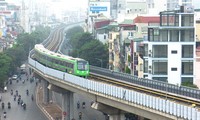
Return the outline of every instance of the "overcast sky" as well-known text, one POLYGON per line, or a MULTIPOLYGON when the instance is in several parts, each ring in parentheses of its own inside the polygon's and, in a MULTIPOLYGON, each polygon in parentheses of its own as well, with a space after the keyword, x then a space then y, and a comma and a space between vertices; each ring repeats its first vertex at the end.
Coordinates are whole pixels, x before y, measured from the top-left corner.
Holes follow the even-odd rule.
POLYGON ((200 9, 200 0, 194 0, 194 3, 195 9, 200 9))
MULTIPOLYGON (((50 6, 52 7, 56 6, 56 7, 60 6, 58 7, 62 8, 70 9, 74 8, 72 9, 77 8, 86 8, 88 4, 88 0, 24 0, 25 4, 27 5, 31 3, 31 2, 34 3, 34 2, 37 3, 37 2, 44 3, 52 5, 50 6)), ((20 5, 22 4, 22 0, 5 0, 9 3, 18 3, 16 4, 20 5)))

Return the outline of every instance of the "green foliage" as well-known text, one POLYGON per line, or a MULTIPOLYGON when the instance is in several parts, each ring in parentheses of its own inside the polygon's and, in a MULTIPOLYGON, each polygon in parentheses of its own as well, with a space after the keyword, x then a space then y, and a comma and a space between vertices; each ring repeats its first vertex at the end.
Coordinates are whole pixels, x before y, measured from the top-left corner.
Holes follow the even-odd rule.
POLYGON ((0 77, 1 75, 0 80, 0 87, 3 88, 4 87, 4 83, 8 78, 8 74, 11 66, 12 60, 10 57, 3 53, 0 53, 0 69, 1 67, 0 72, 0 77))
POLYGON ((22 63, 27 60, 29 52, 34 46, 35 44, 40 43, 45 39, 47 38, 50 32, 50 28, 45 28, 41 26, 40 26, 36 28, 36 31, 30 34, 26 33, 19 34, 16 40, 17 42, 17 44, 14 44, 13 47, 6 50, 2 53, 0 55, 0 68, 1 66, 0 73, 0 87, 3 87, 5 80, 9 79, 7 78, 16 72, 17 67, 21 66, 22 63))
POLYGON ((198 87, 189 81, 185 81, 187 82, 183 82, 181 85, 188 87, 197 88, 198 88, 198 87))
POLYGON ((76 27, 74 27, 66 31, 66 38, 73 39, 71 37, 78 34, 82 34, 84 31, 82 27, 78 26, 76 27))
POLYGON ((11 59, 12 57, 12 63, 13 61, 12 65, 14 68, 17 67, 19 67, 22 63, 23 62, 26 60, 27 60, 28 57, 26 56, 26 52, 22 46, 18 45, 17 45, 12 48, 6 50, 5 52, 11 59))
POLYGON ((131 62, 131 57, 132 56, 128 55, 128 62, 131 62))
POLYGON ((17 44, 23 46, 21 47, 25 50, 23 51, 26 51, 26 55, 27 57, 29 52, 32 48, 33 50, 34 45, 40 43, 45 39, 47 38, 50 33, 50 28, 48 27, 45 28, 41 26, 37 26, 39 27, 36 27, 36 30, 30 34, 26 33, 20 34, 17 39, 17 44))
POLYGON ((69 55, 72 55, 74 57, 79 57, 84 59, 88 61, 90 65, 99 66, 100 68, 101 64, 104 66, 102 67, 107 67, 108 61, 108 46, 103 44, 103 43, 98 40, 94 39, 90 33, 81 33, 83 34, 78 33, 76 34, 75 34, 71 37, 70 42, 69 42, 73 49, 72 53, 69 55), (102 63, 101 62, 102 60, 102 63))
POLYGON ((89 33, 81 33, 83 34, 78 33, 73 36, 72 37, 70 40, 70 44, 71 44, 73 48, 79 48, 83 46, 83 45, 88 43, 93 40, 93 38, 91 34, 89 33))
POLYGON ((131 71, 128 67, 129 66, 126 66, 125 71, 125 73, 129 73, 130 75, 131 71))

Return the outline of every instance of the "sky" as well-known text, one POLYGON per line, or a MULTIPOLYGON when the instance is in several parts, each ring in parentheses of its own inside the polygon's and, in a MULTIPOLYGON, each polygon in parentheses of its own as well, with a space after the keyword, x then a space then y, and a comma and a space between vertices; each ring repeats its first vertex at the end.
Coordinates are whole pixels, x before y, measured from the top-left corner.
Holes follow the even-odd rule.
MULTIPOLYGON (((74 9, 77 8, 86 8, 88 4, 88 0, 24 0, 25 4, 29 4, 31 2, 38 2, 48 4, 52 5, 51 6, 51 7, 55 7, 56 6, 58 8, 74 9)), ((6 2, 13 3, 21 4, 22 2, 22 0, 6 0, 6 2)))
POLYGON ((200 9, 200 0, 194 0, 194 5, 196 9, 200 9))
MULTIPOLYGON (((58 1, 54 0, 50 0, 54 2, 51 2, 51 6, 53 7, 65 9, 73 9, 78 8, 76 9, 83 8, 87 8, 88 4, 87 0, 56 0, 58 1)), ((43 0, 46 1, 48 0, 43 0)))

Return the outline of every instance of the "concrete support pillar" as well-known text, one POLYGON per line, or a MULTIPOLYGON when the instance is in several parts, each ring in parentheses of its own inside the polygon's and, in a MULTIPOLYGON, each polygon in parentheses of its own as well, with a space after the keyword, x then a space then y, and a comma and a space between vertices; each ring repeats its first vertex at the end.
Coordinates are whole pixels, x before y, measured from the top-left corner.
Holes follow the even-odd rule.
POLYGON ((49 89, 47 88, 49 83, 47 83, 49 82, 45 80, 41 81, 43 82, 43 90, 44 88, 43 95, 44 95, 43 99, 44 103, 48 103, 49 101, 49 89))
POLYGON ((49 96, 49 100, 47 101, 52 102, 53 102, 53 99, 52 94, 53 96, 53 91, 52 91, 48 89, 49 93, 48 91, 49 95, 47 96, 49 96))
POLYGON ((62 119, 63 120, 70 120, 74 118, 74 96, 72 92, 68 91, 64 92, 66 93, 62 93, 62 113, 64 113, 65 111, 66 115, 63 114, 62 119))
POLYGON ((125 120, 125 115, 123 114, 119 114, 121 113, 114 115, 109 115, 109 120, 125 120))

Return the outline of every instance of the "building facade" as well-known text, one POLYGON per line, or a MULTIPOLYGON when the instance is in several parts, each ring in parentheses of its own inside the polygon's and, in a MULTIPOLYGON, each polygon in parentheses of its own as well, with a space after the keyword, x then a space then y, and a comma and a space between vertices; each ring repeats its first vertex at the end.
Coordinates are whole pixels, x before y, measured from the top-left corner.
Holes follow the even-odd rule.
POLYGON ((196 55, 195 54, 196 49, 195 42, 194 15, 194 13, 186 11, 183 6, 179 10, 175 11, 165 11, 160 13, 160 26, 148 26, 148 41, 144 42, 145 46, 144 55, 144 77, 151 79, 159 80, 168 82, 176 85, 180 85, 185 83, 189 83, 193 84, 195 79, 195 59, 196 55))

